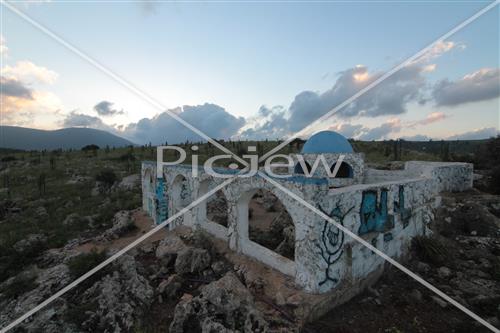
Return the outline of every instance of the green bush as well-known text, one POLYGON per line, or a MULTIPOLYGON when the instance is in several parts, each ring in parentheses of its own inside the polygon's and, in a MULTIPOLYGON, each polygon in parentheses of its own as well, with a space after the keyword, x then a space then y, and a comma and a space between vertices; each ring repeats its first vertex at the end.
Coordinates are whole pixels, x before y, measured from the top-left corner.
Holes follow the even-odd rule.
POLYGON ((89 253, 79 255, 71 259, 68 263, 70 273, 73 278, 77 278, 84 274, 99 264, 107 258, 105 251, 99 252, 94 249, 89 253))
POLYGON ((6 286, 1 289, 0 292, 9 299, 13 299, 18 297, 22 295, 31 290, 35 289, 39 285, 35 281, 37 276, 26 276, 20 275, 16 277, 6 286))
POLYGON ((495 194, 500 194, 500 166, 497 166, 493 168, 491 172, 491 180, 489 186, 491 192, 495 194))
POLYGON ((447 249, 443 243, 436 237, 423 236, 417 236, 412 240, 413 247, 416 253, 420 260, 432 263, 437 264, 443 263, 446 259, 448 255, 447 249))
POLYGON ((103 169, 103 170, 99 172, 96 176, 96 181, 98 181, 102 182, 109 187, 110 187, 114 184, 117 179, 117 177, 115 173, 112 169, 103 169))

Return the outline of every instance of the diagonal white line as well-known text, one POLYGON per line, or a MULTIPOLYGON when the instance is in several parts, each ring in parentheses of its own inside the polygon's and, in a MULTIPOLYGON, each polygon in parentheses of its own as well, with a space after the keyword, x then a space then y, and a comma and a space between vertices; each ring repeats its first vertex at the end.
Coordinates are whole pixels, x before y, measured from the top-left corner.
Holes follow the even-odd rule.
POLYGON ((151 236, 188 211, 205 200, 219 190, 234 181, 237 177, 236 176, 228 179, 197 199, 174 215, 155 227, 145 234, 135 240, 104 261, 63 288, 47 299, 0 330, 0 333, 5 333, 36 313, 49 304, 99 271, 139 244, 146 239, 151 236))
POLYGON ((303 133, 309 128, 326 120, 354 101, 358 98, 377 86, 384 81, 396 73, 422 56, 438 43, 442 42, 458 32, 459 31, 476 20, 484 14, 499 4, 500 0, 496 0, 491 3, 467 19, 463 21, 452 29, 422 49, 418 52, 390 70, 347 99, 343 102, 298 132, 297 132, 259 158, 259 162, 263 161, 273 154, 277 152, 285 146, 303 133))
POLYGON ((78 56, 83 59, 108 76, 132 92, 146 101, 157 109, 166 113, 184 126, 192 131, 226 153, 231 155, 239 162, 245 166, 249 166, 247 162, 222 145, 175 113, 169 110, 158 101, 145 92, 104 66, 72 44, 68 42, 38 22, 33 19, 5 0, 0 0, 1 5, 2 4, 14 13, 68 49, 78 56))
POLYGON ((492 331, 498 333, 500 333, 498 329, 489 323, 437 288, 413 272, 366 241, 348 229, 314 206, 303 199, 280 184, 261 171, 258 171, 259 175, 288 195, 313 212, 323 218, 336 227, 344 232, 367 248, 372 251, 391 264, 415 280, 453 305, 460 310, 486 327, 492 331))

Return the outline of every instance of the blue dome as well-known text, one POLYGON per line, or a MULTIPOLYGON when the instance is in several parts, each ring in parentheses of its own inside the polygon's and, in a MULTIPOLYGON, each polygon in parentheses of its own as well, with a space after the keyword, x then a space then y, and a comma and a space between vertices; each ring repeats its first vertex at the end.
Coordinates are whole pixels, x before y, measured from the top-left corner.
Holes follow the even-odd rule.
POLYGON ((333 131, 321 131, 311 136, 306 142, 303 147, 301 151, 302 154, 313 154, 336 153, 353 153, 353 149, 351 145, 345 137, 333 131))

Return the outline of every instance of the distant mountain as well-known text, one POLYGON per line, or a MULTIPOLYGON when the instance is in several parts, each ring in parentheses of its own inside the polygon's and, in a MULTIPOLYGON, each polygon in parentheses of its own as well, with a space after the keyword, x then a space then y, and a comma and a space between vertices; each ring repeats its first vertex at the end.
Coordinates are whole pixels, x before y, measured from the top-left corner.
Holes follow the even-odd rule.
POLYGON ((0 126, 0 148, 4 148, 28 150, 50 150, 62 148, 63 149, 79 149, 86 145, 93 144, 103 147, 107 145, 111 147, 120 147, 134 144, 125 139, 105 131, 88 128, 67 128, 56 130, 43 130, 19 127, 11 126, 0 126))

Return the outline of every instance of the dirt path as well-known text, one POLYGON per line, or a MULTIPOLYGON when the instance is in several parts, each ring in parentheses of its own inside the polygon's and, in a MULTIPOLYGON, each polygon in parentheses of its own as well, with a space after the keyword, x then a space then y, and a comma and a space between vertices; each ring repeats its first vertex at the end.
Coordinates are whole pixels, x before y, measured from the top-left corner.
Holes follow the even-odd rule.
MULTIPOLYGON (((94 249, 98 251, 109 250, 118 250, 123 248, 145 233, 152 229, 153 225, 153 221, 145 212, 139 209, 133 211, 131 217, 136 229, 128 233, 117 239, 105 243, 92 241, 81 245, 75 248, 78 252, 87 253, 94 249)), ((143 244, 152 243, 165 238, 167 231, 163 228, 142 242, 143 244)))

